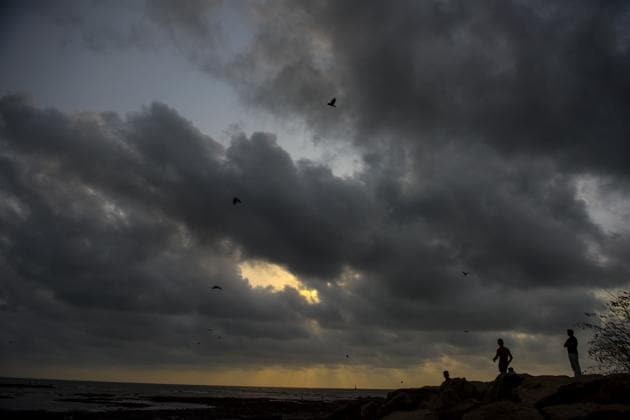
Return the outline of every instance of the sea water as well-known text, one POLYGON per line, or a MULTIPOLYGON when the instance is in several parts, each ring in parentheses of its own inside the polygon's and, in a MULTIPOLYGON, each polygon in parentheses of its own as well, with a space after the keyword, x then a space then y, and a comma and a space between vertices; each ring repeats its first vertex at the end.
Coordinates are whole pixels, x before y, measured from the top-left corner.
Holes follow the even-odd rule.
POLYGON ((361 397, 385 397, 388 391, 376 389, 356 389, 302 388, 215 386, 102 382, 59 380, 8 378, 0 378, 0 408, 15 410, 32 410, 65 411, 76 410, 95 411, 118 410, 122 408, 131 409, 168 409, 203 408, 209 406, 202 403, 154 402, 148 398, 157 396, 172 397, 245 398, 256 398, 290 400, 321 400, 325 401, 353 399, 361 397))

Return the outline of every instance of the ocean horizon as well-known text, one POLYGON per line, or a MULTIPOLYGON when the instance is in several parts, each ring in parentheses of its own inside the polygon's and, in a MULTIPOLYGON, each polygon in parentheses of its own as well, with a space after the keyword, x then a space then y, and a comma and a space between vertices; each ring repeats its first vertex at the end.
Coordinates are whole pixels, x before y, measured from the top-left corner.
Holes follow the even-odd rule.
POLYGON ((151 410, 160 409, 192 409, 209 407, 208 403, 203 401, 204 398, 229 398, 313 401, 333 401, 375 397, 385 397, 391 389, 379 388, 326 388, 205 385, 145 383, 31 378, 0 377, 0 408, 7 410, 83 411, 104 411, 126 409, 151 410))

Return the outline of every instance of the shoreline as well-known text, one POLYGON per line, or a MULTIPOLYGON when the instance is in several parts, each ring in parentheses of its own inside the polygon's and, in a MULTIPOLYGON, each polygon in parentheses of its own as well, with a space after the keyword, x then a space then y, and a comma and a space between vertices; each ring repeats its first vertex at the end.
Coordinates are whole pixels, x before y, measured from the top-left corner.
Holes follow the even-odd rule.
MULTIPOLYGON (((261 420, 265 419, 290 420, 311 420, 327 418, 336 411, 350 404, 376 402, 383 402, 385 398, 362 398, 343 400, 320 401, 314 400, 288 400, 261 398, 213 397, 195 397, 155 396, 141 399, 156 402, 195 404, 199 408, 162 408, 122 407, 118 409, 53 411, 49 410, 16 410, 0 408, 0 418, 7 419, 38 419, 55 420, 59 419, 88 420, 98 420, 131 419, 135 420, 162 419, 178 420, 213 419, 240 419, 261 420)), ((93 401, 96 405, 103 401, 96 397, 93 401)))
MULTIPOLYGON (((489 382, 469 381, 464 378, 448 378, 442 385, 396 389, 384 397, 364 397, 311 400, 301 400, 293 398, 277 399, 265 397, 220 397, 207 395, 163 394, 75 393, 72 399, 83 403, 82 409, 60 411, 7 409, 0 407, 0 416, 7 419, 84 420, 116 420, 120 419, 143 420, 153 419, 186 420, 206 419, 215 420, 241 419, 256 420, 377 420, 436 419, 469 420, 519 418, 536 420, 599 419, 630 419, 630 374, 598 375, 586 375, 575 378, 563 376, 516 374, 504 374, 489 382)), ((56 408, 64 408, 61 402, 56 408)))

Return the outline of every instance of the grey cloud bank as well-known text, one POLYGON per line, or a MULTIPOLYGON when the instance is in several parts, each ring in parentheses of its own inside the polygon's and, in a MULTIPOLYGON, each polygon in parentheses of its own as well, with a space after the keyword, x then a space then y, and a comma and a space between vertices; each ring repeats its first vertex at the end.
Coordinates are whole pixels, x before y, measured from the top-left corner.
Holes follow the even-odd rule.
MULTIPOLYGON (((110 114, 72 116, 31 106, 22 96, 8 96, 0 101, 3 193, 2 223, 3 295, 6 326, 12 337, 37 336, 30 351, 37 354, 45 345, 36 325, 23 324, 28 320, 46 319, 46 324, 62 323, 65 334, 47 338, 72 344, 83 333, 91 339, 75 345, 105 349, 104 343, 156 342, 161 350, 151 356, 160 361, 172 360, 173 339, 198 333, 200 324, 218 325, 227 343, 245 353, 248 364, 272 359, 262 342, 283 349, 272 354, 276 364, 295 357, 303 363, 333 362, 339 345, 364 345, 392 365, 423 356, 416 345, 402 348, 399 362, 384 354, 393 343, 373 338, 373 328, 407 336, 411 331, 510 330, 553 333, 598 303, 588 291, 589 287, 622 285, 625 271, 613 254, 605 266, 589 257, 585 240, 604 241, 604 235, 592 224, 566 179, 550 183, 546 176, 530 177, 529 182, 546 188, 513 189, 514 179, 507 176, 479 203, 467 191, 477 182, 484 184, 485 173, 476 182, 469 173, 464 188, 441 172, 434 186, 402 194, 399 180, 374 170, 356 179, 340 179, 313 162, 293 162, 269 134, 236 135, 227 150, 200 132, 170 108, 157 103, 125 118, 110 114), (292 288, 276 294, 268 289, 252 289, 239 275, 237 263, 250 257, 284 265, 320 292, 320 304, 310 305, 292 288), (245 203, 236 209, 230 203, 235 190, 245 203), (211 284, 223 284, 226 293, 209 293, 211 284), (474 271, 472 279, 461 277, 462 266, 474 271), (325 331, 316 335, 309 324, 314 321, 325 331), (347 280, 346 269, 358 274, 357 280, 347 280), (64 322, 72 314, 81 314, 80 321, 64 322), (465 212, 455 203, 468 201, 465 212)), ((224 363, 244 364, 241 356, 216 350, 224 363)), ((115 359, 133 360, 133 355, 110 343, 115 359)), ((446 344, 455 338, 441 334, 446 344)))
MULTIPOLYGON (((374 367, 406 367, 442 357, 479 358, 490 351, 499 332, 520 342, 513 352, 532 352, 531 365, 555 358, 552 343, 587 312, 600 309, 597 290, 628 287, 630 236, 622 227, 602 229, 578 191, 581 177, 594 177, 608 184, 610 201, 628 198, 630 82, 627 23, 630 9, 624 2, 445 2, 273 2, 246 6, 256 35, 241 54, 207 64, 216 51, 185 54, 195 65, 232 85, 244 103, 280 118, 305 121, 322 144, 346 141, 357 150, 364 170, 341 178, 320 162, 293 159, 271 133, 234 133, 227 147, 208 136, 166 104, 156 102, 124 117, 115 112, 72 114, 32 104, 24 94, 0 97, 0 297, 4 335, 22 343, 19 351, 4 344, 0 348, 4 361, 57 364, 80 355, 86 364, 197 363, 227 366, 340 364, 348 351, 374 367), (278 291, 251 287, 239 272, 238 263, 256 259, 284 266, 319 295, 320 303, 310 305, 293 287, 278 291), (193 345, 209 326, 222 333, 221 343, 193 345), (331 96, 338 96, 337 109, 324 106, 331 96), (213 283, 225 287, 221 294, 209 293, 213 283), (243 206, 231 206, 234 194, 243 199, 243 206)), ((192 2, 172 13, 173 3, 148 2, 149 17, 192 39, 222 39, 211 23, 216 5, 192 2)), ((129 40, 115 45, 125 49, 137 41, 129 40)))
POLYGON ((630 12, 625 2, 492 2, 437 1, 433 2, 400 2, 395 5, 376 2, 274 2, 258 8, 262 23, 249 53, 234 62, 227 77, 233 77, 247 100, 282 115, 299 115, 323 132, 333 124, 313 99, 320 90, 339 92, 343 123, 352 122, 356 135, 354 140, 360 144, 387 141, 405 144, 420 151, 446 142, 483 143, 508 156, 523 154, 549 157, 576 171, 612 172, 627 175, 628 137, 629 41, 627 26, 630 12))

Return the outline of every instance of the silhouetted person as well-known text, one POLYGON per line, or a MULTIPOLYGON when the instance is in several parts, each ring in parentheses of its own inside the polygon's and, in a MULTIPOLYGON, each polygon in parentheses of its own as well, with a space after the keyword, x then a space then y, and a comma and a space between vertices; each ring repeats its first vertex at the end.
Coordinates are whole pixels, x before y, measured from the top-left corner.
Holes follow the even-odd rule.
POLYGON ((497 349, 495 357, 493 359, 493 363, 499 358, 499 363, 498 365, 500 373, 503 374, 507 373, 508 365, 514 359, 510 351, 507 347, 504 347, 504 343, 502 339, 498 339, 497 343, 498 343, 499 347, 497 349))
POLYGON ((578 345, 578 341, 574 335, 574 331, 568 328, 567 333, 569 337, 564 344, 567 349, 569 361, 575 377, 581 376, 581 369, 579 363, 579 359, 577 347, 578 345))
POLYGON ((451 380, 449 372, 446 370, 443 371, 444 382, 440 385, 440 389, 442 390, 449 384, 451 380))

